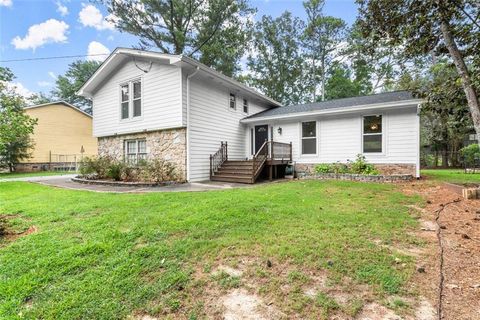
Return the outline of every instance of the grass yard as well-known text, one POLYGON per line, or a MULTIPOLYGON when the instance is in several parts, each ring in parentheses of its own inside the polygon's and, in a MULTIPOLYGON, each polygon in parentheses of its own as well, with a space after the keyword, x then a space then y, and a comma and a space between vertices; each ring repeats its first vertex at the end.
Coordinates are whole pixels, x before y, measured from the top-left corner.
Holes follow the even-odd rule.
POLYGON ((474 173, 465 173, 463 169, 424 169, 421 171, 421 175, 426 177, 429 179, 446 182, 457 183, 480 183, 480 172, 474 173))
POLYGON ((288 317, 324 318, 333 313, 353 316, 366 302, 360 296, 338 303, 327 291, 308 296, 302 292, 316 281, 312 274, 325 275, 329 286, 336 286, 350 292, 357 286, 368 287, 376 301, 383 301, 392 296, 412 296, 406 283, 415 269, 413 258, 389 249, 391 245, 410 246, 418 243, 407 231, 415 227, 417 222, 406 206, 421 201, 418 197, 410 197, 400 193, 394 185, 360 183, 340 181, 297 181, 257 186, 253 188, 191 193, 111 194, 67 190, 20 182, 0 182, 0 212, 9 229, 21 232, 29 228, 33 233, 13 239, 7 236, 0 245, 0 319, 123 319, 147 314, 161 318, 199 319, 212 316, 208 301, 215 301, 235 288, 246 288, 269 301, 288 317), (245 267, 242 275, 233 276, 224 272, 215 273, 220 264, 233 268, 245 267))
POLYGON ((8 172, 0 173, 0 180, 3 179, 15 178, 32 177, 43 176, 64 175, 69 174, 73 174, 76 172, 54 171, 40 171, 38 172, 16 172, 10 173, 8 172))

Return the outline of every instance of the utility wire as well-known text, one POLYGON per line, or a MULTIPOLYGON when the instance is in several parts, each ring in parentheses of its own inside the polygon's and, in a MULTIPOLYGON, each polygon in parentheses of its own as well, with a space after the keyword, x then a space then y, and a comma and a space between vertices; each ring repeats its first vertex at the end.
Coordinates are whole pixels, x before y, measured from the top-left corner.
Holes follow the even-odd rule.
POLYGON ((91 54, 89 55, 80 55, 60 56, 44 57, 32 58, 18 59, 4 60, 0 60, 0 63, 15 62, 29 61, 44 60, 64 59, 73 58, 89 57, 100 56, 107 56, 111 54, 91 54))

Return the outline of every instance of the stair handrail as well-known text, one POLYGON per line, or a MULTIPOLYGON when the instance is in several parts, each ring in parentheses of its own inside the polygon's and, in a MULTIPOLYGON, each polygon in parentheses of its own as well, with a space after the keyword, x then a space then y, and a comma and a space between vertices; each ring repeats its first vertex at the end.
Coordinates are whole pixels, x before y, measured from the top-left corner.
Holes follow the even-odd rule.
POLYGON ((228 145, 227 141, 223 142, 224 141, 221 141, 221 145, 219 149, 213 154, 210 155, 210 178, 212 178, 220 166, 227 160, 228 160, 228 145))
POLYGON ((270 141, 265 141, 257 152, 253 157, 252 174, 252 182, 254 182, 258 176, 269 155, 269 147, 270 141))

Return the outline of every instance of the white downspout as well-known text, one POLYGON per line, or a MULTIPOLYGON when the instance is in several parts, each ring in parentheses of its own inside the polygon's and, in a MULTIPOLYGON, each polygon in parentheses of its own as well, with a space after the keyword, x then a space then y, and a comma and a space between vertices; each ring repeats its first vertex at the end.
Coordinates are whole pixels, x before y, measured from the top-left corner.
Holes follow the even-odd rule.
POLYGON ((186 159, 187 163, 186 167, 187 171, 186 177, 187 181, 190 181, 190 79, 200 70, 199 66, 197 66, 195 71, 187 76, 187 89, 186 87, 187 92, 186 121, 186 159))
POLYGON ((421 150, 420 152, 421 144, 421 125, 420 120, 421 106, 419 103, 417 106, 417 119, 416 123, 417 131, 417 150, 416 169, 416 177, 417 179, 420 178, 420 156, 421 150))

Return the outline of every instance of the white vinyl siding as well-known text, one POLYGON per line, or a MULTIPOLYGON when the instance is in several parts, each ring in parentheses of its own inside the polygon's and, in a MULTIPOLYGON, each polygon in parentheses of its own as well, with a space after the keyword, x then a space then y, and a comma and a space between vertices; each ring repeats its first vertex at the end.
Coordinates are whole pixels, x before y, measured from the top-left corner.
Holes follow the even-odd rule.
MULTIPOLYGON (((128 61, 111 74, 93 94, 93 136, 98 137, 146 131, 180 127, 184 124, 182 108, 182 82, 181 67, 154 63, 149 72, 145 73, 137 68, 133 61, 128 61), (121 98, 119 91, 120 85, 134 81, 141 79, 141 99, 139 99, 141 116, 133 117, 134 107, 130 105, 129 119, 122 119, 120 106, 121 98)), ((131 88, 129 94, 131 101, 134 94, 131 88)))
MULTIPOLYGON (((212 85, 195 77, 190 81, 190 181, 194 181, 209 180, 209 156, 214 153, 219 149, 221 141, 228 141, 228 155, 229 159, 244 159, 247 157, 246 152, 250 135, 247 126, 240 123, 240 120, 244 118, 245 114, 241 108, 231 109, 229 104, 227 107, 224 102, 230 102, 230 90, 219 85, 212 85)), ((254 114, 265 110, 268 107, 248 98, 249 102, 250 113, 254 114)), ((242 92, 235 95, 238 100, 243 102, 242 92)))
MULTIPOLYGON (((349 160, 354 160, 357 154, 362 154, 363 122, 363 113, 353 113, 355 114, 317 117, 317 155, 301 155, 301 122, 312 120, 310 119, 285 121, 270 123, 274 128, 274 140, 293 144, 293 158, 298 163, 324 163, 345 162, 349 160), (278 134, 278 127, 282 127, 282 134, 278 134)), ((382 153, 364 153, 367 160, 372 163, 393 164, 416 164, 418 156, 418 132, 416 106, 382 112, 383 124, 382 130, 384 143, 382 153)))

